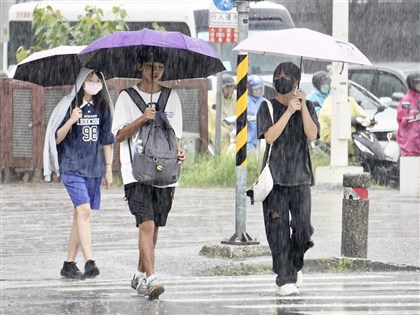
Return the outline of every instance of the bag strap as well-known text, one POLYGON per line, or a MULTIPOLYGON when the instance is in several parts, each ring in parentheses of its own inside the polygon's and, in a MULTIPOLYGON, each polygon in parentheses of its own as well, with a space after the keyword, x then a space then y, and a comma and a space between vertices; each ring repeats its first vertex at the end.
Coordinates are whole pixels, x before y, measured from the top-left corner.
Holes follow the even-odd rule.
MULTIPOLYGON (((122 91, 126 91, 136 105, 140 110, 143 114, 147 107, 147 106, 145 102, 141 96, 133 87, 130 87, 122 91)), ((162 108, 161 112, 164 112, 166 108, 167 102, 169 98, 171 91, 171 89, 163 86, 161 88, 161 92, 157 102, 157 106, 156 110, 158 110, 158 111, 162 108)), ((132 163, 132 154, 130 142, 130 138, 127 139, 128 144, 130 160, 132 163)))
MULTIPOLYGON (((266 100, 267 102, 268 107, 269 111, 272 121, 273 125, 274 123, 273 108, 272 103, 268 100, 266 100)), ((268 166, 270 158, 273 144, 271 144, 269 150, 267 159, 266 163, 268 166)))
MULTIPOLYGON (((143 114, 147 107, 147 106, 145 102, 141 96, 133 87, 130 87, 122 91, 126 91, 133 101, 141 111, 143 114)), ((169 98, 171 91, 171 89, 166 87, 161 86, 161 92, 158 99, 157 104, 156 110, 159 111, 164 112, 166 108, 167 102, 169 98)))

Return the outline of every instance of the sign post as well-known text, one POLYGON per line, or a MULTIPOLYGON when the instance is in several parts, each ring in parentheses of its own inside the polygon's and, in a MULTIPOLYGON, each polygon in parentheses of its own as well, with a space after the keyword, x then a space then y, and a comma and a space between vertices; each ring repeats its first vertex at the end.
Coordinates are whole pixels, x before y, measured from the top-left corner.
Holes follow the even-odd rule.
MULTIPOLYGON (((236 196, 235 219, 235 233, 226 241, 222 241, 222 244, 239 245, 257 245, 260 243, 246 232, 246 195, 247 173, 247 152, 246 148, 247 140, 247 102, 248 104, 247 92, 248 54, 242 52, 238 54, 237 71, 237 92, 236 115, 236 196)), ((236 1, 237 5, 237 16, 229 20, 235 21, 236 26, 239 31, 235 39, 240 41, 244 39, 248 36, 249 8, 249 1, 236 1)), ((222 32, 221 38, 227 38, 230 33, 226 30, 225 37, 222 32)), ((225 3, 230 1, 218 1, 214 0, 214 2, 225 3)))

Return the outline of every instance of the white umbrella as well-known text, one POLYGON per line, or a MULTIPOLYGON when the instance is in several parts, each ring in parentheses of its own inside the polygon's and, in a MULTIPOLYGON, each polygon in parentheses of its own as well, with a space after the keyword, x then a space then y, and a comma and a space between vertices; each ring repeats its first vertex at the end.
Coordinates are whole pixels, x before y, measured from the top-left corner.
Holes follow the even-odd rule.
POLYGON ((274 31, 270 31, 260 32, 250 36, 237 45, 233 50, 257 54, 267 55, 299 56, 302 58, 325 61, 350 63, 364 65, 372 65, 368 58, 354 45, 350 43, 319 32, 304 28, 293 28, 274 31))

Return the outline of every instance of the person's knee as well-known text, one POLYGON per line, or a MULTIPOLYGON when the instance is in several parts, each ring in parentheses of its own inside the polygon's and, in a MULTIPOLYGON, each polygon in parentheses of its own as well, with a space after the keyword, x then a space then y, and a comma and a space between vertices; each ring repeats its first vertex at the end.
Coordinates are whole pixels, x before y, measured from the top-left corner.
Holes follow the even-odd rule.
POLYGON ((78 220, 88 220, 90 216, 91 213, 89 212, 91 211, 90 206, 89 204, 84 204, 79 206, 75 209, 77 210, 75 214, 78 220))
POLYGON ((155 231, 155 224, 153 220, 146 220, 139 225, 141 235, 142 234, 153 235, 155 231))

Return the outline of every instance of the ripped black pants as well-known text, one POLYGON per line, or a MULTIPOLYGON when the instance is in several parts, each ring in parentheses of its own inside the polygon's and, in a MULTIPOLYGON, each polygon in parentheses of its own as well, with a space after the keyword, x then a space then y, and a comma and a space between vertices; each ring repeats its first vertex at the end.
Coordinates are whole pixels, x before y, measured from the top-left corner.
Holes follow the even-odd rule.
POLYGON ((277 275, 276 284, 281 286, 287 283, 295 283, 297 279, 297 271, 301 270, 303 266, 304 253, 314 245, 310 238, 314 230, 311 224, 311 189, 309 183, 308 185, 286 186, 274 185, 273 189, 263 203, 264 221, 267 240, 272 254, 273 270, 277 275))

